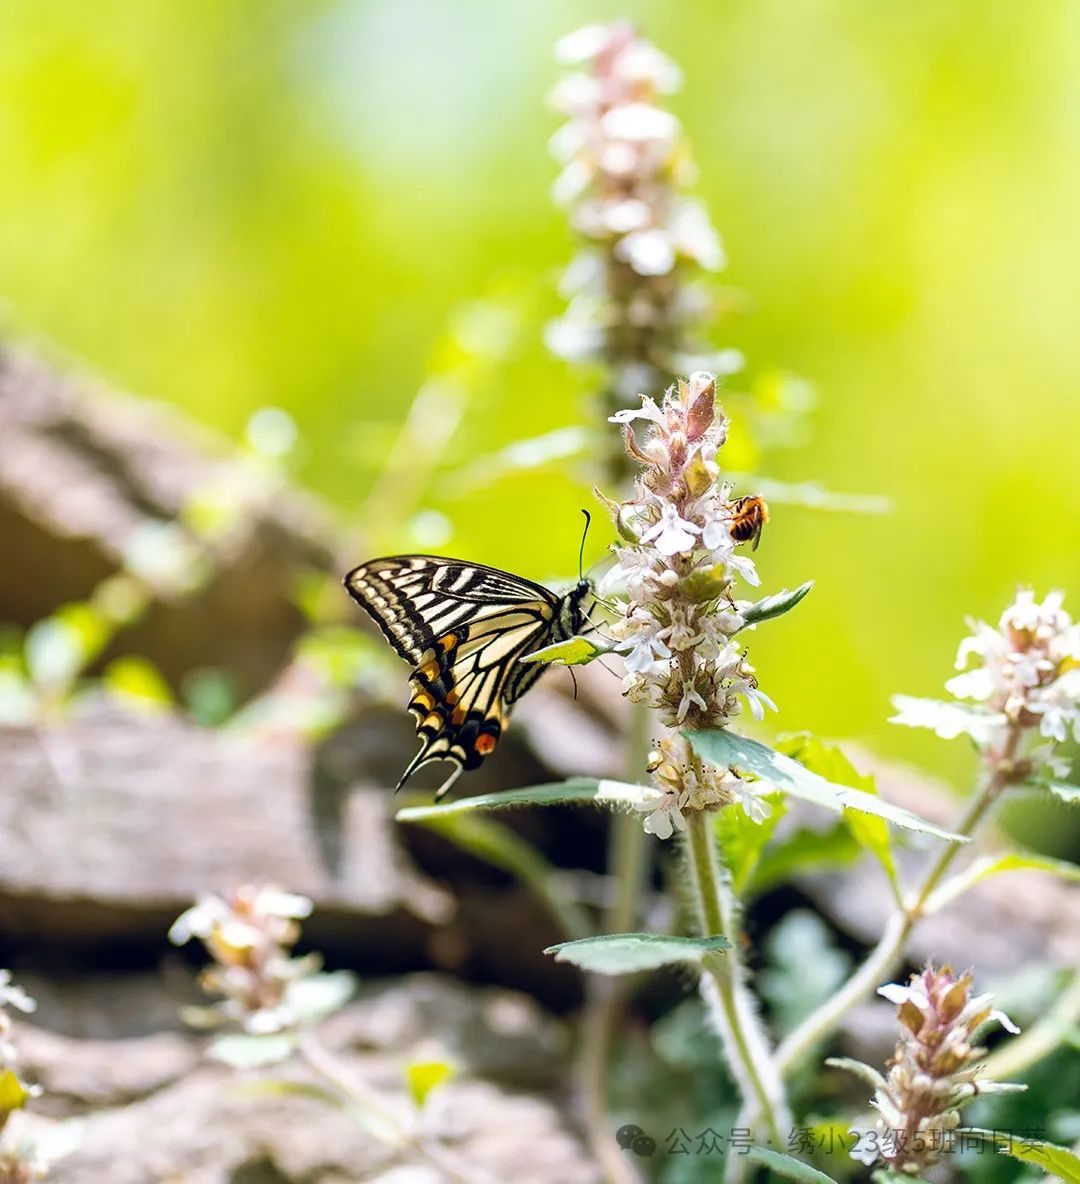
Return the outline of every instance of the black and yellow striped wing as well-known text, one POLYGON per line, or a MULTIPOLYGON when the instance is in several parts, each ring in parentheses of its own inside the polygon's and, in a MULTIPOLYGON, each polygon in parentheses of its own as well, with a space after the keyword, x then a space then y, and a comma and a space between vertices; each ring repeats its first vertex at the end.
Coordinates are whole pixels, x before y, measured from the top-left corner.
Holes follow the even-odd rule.
POLYGON ((545 665, 520 663, 521 656, 577 633, 584 619, 582 603, 590 588, 585 580, 564 597, 523 578, 482 565, 438 557, 410 555, 373 560, 354 569, 343 580, 350 595, 372 616, 395 651, 413 665, 410 705, 422 746, 399 780, 398 789, 419 767, 441 759, 456 767, 436 796, 441 797, 463 771, 475 769, 494 749, 506 725, 511 705, 542 675, 545 665))

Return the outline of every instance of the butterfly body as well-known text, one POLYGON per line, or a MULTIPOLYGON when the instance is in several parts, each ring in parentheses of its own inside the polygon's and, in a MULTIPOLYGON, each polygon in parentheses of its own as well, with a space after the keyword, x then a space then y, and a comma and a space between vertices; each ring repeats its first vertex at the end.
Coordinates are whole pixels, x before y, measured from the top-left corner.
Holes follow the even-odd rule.
POLYGON ((591 589, 585 579, 563 596, 519 576, 465 561, 424 555, 408 555, 372 560, 350 571, 343 581, 348 592, 373 618, 394 650, 412 664, 410 708, 422 746, 397 783, 399 789, 419 767, 441 759, 456 767, 435 797, 441 797, 462 772, 477 768, 494 749, 507 723, 511 705, 541 677, 546 665, 520 662, 524 655, 577 634, 585 621, 584 601, 591 589))

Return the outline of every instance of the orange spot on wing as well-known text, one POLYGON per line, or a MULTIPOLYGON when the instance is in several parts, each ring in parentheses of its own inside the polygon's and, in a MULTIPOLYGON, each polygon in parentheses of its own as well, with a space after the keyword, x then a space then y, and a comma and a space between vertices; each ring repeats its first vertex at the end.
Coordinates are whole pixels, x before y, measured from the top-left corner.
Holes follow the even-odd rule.
POLYGON ((454 649, 457 644, 457 637, 455 633, 450 633, 439 639, 439 644, 443 651, 447 653, 454 649))
POLYGON ((485 733, 477 737, 475 744, 475 749, 480 755, 485 756, 492 752, 496 746, 497 740, 495 736, 485 733))

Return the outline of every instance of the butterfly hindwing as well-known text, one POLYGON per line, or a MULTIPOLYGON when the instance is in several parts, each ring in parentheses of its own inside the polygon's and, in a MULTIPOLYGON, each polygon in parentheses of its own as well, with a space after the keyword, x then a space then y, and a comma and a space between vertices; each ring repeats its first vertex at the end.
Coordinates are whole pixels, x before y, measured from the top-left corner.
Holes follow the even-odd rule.
POLYGON ((518 576, 476 564, 427 556, 405 556, 372 561, 350 572, 344 583, 352 596, 371 614, 395 650, 413 665, 409 710, 415 720, 422 747, 401 778, 399 788, 421 765, 444 759, 456 768, 439 792, 440 797, 462 771, 477 768, 496 745, 506 725, 510 706, 543 674, 544 666, 520 663, 521 656, 576 632, 584 618, 580 605, 589 586, 583 582, 565 598, 518 576))

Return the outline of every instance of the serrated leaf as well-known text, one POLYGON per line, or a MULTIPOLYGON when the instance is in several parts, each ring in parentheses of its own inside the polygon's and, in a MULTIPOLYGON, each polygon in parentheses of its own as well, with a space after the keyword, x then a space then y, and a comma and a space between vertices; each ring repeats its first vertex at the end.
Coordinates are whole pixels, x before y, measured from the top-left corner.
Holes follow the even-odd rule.
POLYGON ((730 766, 751 773, 785 791, 838 814, 845 808, 857 809, 915 831, 931 834, 950 841, 965 843, 969 841, 882 799, 850 786, 832 783, 812 772, 796 761, 758 742, 723 729, 682 732, 700 756, 721 767, 730 766))
POLYGON ((292 1056, 297 1047, 297 1039, 291 1034, 254 1035, 235 1033, 222 1036, 213 1041, 206 1052, 211 1057, 236 1069, 257 1068, 282 1062, 292 1056))
POLYGON ((620 782, 590 778, 573 778, 562 782, 548 783, 512 790, 480 795, 432 805, 407 807, 397 811, 396 818, 400 821, 419 821, 459 813, 483 810, 496 810, 532 805, 578 804, 595 804, 614 808, 640 805, 657 793, 650 787, 620 782))
POLYGON ((957 1134, 962 1135, 974 1135, 996 1147, 1000 1152, 1020 1161, 1037 1166, 1047 1173, 1057 1177, 1066 1184, 1080 1184, 1080 1157, 1070 1150, 1045 1141, 1014 1137, 1001 1132, 976 1128, 959 1128, 957 1134))
POLYGON ((1070 882, 1080 883, 1080 865, 1042 855, 1014 852, 996 856, 988 856, 977 860, 968 867, 939 886, 927 900, 923 910, 928 914, 936 912, 981 881, 990 877, 1004 872, 1030 870, 1046 872, 1070 882))
MULTIPOLYGON (((879 797, 873 776, 859 773, 840 749, 806 733, 800 733, 778 739, 778 749, 797 760, 812 772, 816 773, 832 783, 846 785, 875 797, 879 797)), ((902 905, 902 894, 892 850, 891 835, 884 819, 856 809, 844 809, 845 823, 855 840, 878 860, 886 874, 895 900, 902 905)))
POLYGON ((454 1066, 445 1061, 420 1061, 409 1063, 406 1067, 406 1078, 410 1094, 414 1102, 418 1107, 422 1106, 433 1089, 453 1076, 455 1072, 454 1066))
POLYGON ((524 663, 544 663, 563 666, 584 665, 615 650, 615 645, 601 640, 578 635, 563 641, 546 646, 521 656, 518 660, 524 663))
POLYGON ((567 961, 584 970, 611 975, 632 973, 678 963, 700 963, 709 955, 730 947, 730 941, 719 935, 697 938, 638 933, 603 935, 561 943, 545 949, 545 953, 553 955, 557 961, 567 961))
POLYGON ((814 585, 814 581, 808 581, 792 591, 785 589, 780 592, 755 602, 739 612, 748 626, 780 616, 788 612, 804 599, 814 585))
POLYGON ((986 744, 992 739, 1004 720, 1003 716, 959 702, 942 701, 896 694, 892 698, 893 705, 897 710, 897 714, 889 719, 890 723, 911 727, 928 728, 941 738, 948 740, 963 734, 970 736, 978 745, 986 744))
POLYGON ((746 1153, 747 1159, 764 1167, 784 1178, 804 1184, 838 1184, 835 1180, 823 1172, 791 1156, 758 1146, 752 1146, 746 1153))

